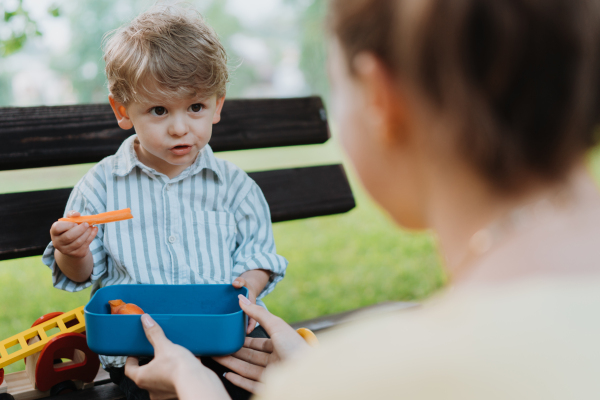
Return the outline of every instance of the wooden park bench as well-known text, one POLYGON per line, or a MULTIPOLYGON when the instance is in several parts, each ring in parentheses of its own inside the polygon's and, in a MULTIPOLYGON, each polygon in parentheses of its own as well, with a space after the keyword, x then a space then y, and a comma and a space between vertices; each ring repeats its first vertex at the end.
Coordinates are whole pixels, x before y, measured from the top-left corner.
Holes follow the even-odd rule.
MULTIPOLYGON (((78 164, 96 162, 116 152, 122 141, 134 132, 119 129, 109 104, 15 108, 0 108, 0 171, 78 164)), ((320 97, 288 99, 228 100, 222 114, 222 121, 215 126, 210 144, 215 152, 324 143, 330 138, 326 112, 320 97)), ((285 221, 347 212, 356 206, 344 169, 340 164, 255 172, 249 174, 261 188, 269 204, 273 222, 285 221)), ((49 227, 63 213, 71 188, 4 194, 0 195, 0 260, 40 255, 49 242, 49 227)), ((124 398, 118 387, 110 382, 106 374, 99 374, 94 387, 55 397, 62 399, 119 399, 124 398)), ((317 331, 325 329, 352 318, 353 312, 297 323, 317 331)), ((399 308, 406 304, 385 304, 383 308, 399 308)))

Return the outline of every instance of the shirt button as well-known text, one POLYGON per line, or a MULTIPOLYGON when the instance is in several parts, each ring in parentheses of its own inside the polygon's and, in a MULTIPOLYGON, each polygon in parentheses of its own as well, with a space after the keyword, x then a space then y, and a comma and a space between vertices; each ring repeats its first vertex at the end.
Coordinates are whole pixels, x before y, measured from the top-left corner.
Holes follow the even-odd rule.
POLYGON ((167 191, 170 190, 170 184, 166 184, 165 188, 167 191))
POLYGON ((168 241, 172 244, 176 242, 176 237, 174 236, 170 236, 168 239, 168 241))

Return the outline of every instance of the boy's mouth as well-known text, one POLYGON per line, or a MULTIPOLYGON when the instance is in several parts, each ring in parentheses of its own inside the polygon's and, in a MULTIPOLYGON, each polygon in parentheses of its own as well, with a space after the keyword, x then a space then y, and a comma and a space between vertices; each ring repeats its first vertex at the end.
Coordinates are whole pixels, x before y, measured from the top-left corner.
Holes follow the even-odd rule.
POLYGON ((170 151, 176 155, 183 155, 188 154, 191 150, 192 145, 179 145, 170 149, 170 151))

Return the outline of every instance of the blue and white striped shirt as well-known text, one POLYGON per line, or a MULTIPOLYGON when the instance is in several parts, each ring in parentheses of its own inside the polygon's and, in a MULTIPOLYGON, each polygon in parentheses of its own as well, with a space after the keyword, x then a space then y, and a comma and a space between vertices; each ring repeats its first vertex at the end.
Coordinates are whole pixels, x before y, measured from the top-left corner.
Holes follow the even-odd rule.
POLYGON ((66 210, 77 210, 83 215, 88 215, 126 208, 131 208, 134 219, 99 226, 98 234, 90 246, 94 262, 93 271, 89 280, 82 283, 75 282, 66 277, 56 265, 52 242, 47 246, 42 261, 52 269, 54 286, 63 290, 75 292, 93 285, 92 294, 100 287, 119 284, 199 284, 230 283, 245 271, 256 269, 272 271, 272 278, 259 297, 268 294, 284 276, 288 261, 276 253, 272 230, 269 207, 260 188, 245 172, 230 162, 216 158, 208 145, 202 149, 194 163, 173 180, 142 164, 134 151, 135 134, 125 140, 115 155, 105 158, 91 169, 75 186, 67 203, 66 210))

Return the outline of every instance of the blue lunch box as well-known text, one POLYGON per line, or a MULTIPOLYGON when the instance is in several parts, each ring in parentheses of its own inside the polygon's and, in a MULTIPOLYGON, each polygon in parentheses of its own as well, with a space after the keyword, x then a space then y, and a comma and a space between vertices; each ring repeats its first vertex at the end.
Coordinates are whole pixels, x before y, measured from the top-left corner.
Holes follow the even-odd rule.
POLYGON ((97 290, 84 309, 87 342, 90 349, 98 354, 116 356, 154 356, 154 350, 145 335, 139 315, 112 315, 108 301, 120 299, 127 303, 133 303, 139 306, 161 326, 167 338, 191 351, 195 356, 215 356, 231 354, 239 350, 244 343, 247 317, 239 305, 238 293, 248 297, 248 289, 244 287, 237 289, 228 284, 188 285, 166 285, 136 284, 134 285, 117 285, 105 287, 97 290))

